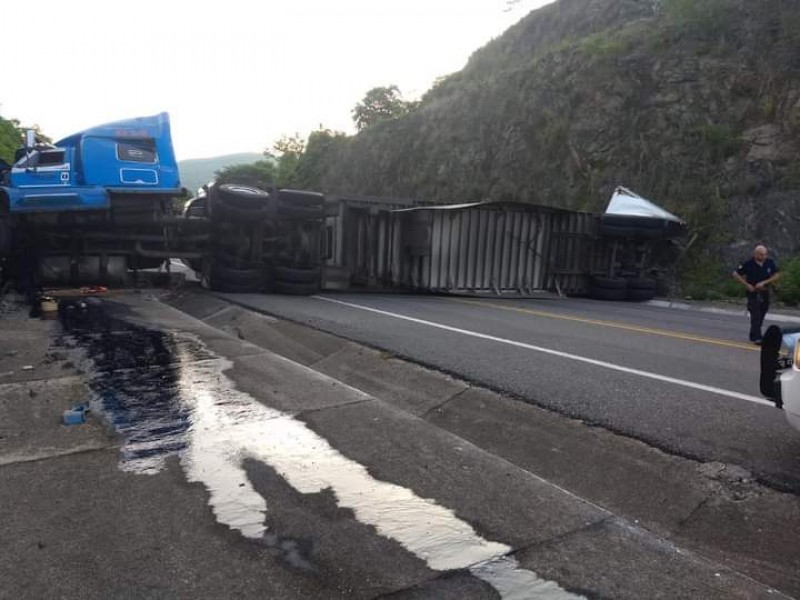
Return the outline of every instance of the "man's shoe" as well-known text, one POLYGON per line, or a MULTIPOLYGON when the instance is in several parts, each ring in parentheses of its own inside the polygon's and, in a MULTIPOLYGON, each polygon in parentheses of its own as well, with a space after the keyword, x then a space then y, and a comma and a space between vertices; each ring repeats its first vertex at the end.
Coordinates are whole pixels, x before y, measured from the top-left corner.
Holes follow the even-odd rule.
POLYGON ((758 338, 754 340, 752 340, 755 345, 760 346, 762 343, 763 339, 762 338, 758 338))

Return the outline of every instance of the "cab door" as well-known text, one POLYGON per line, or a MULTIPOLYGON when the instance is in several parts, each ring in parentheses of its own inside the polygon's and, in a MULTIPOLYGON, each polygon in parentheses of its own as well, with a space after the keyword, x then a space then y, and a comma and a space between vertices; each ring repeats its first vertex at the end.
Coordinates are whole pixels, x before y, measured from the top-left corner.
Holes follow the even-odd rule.
POLYGON ((21 188, 42 187, 51 188, 56 187, 68 187, 71 183, 70 163, 68 159, 68 153, 65 149, 57 148, 46 148, 32 151, 13 166, 11 173, 11 183, 13 187, 21 188))

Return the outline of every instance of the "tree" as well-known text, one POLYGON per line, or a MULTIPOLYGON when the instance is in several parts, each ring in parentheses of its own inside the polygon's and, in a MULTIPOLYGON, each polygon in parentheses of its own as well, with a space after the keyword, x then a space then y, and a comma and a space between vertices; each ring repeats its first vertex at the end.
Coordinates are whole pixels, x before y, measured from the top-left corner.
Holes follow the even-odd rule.
POLYGON ((295 172, 297 185, 307 189, 321 189, 323 176, 336 153, 340 150, 347 137, 344 133, 327 129, 321 129, 310 133, 304 152, 300 155, 295 172))
POLYGON ((18 119, 6 119, 0 116, 0 158, 10 163, 13 162, 15 151, 21 147, 25 141, 25 130, 32 129, 35 133, 35 142, 38 144, 51 144, 52 140, 42 132, 40 127, 37 124, 29 127, 23 127, 18 119))
POLYGON ((296 177, 295 174, 300 159, 305 149, 305 142, 299 137, 299 133, 292 136, 283 136, 273 144, 273 149, 277 155, 278 164, 277 173, 277 180, 280 186, 290 186, 295 184, 296 177))
POLYGON ((215 172, 215 177, 218 183, 238 183, 250 185, 261 188, 267 188, 276 183, 278 170, 274 159, 267 158, 250 164, 239 164, 227 166, 215 172))
POLYGON ((356 105, 352 111, 352 116, 358 130, 360 131, 381 121, 396 119, 407 114, 416 104, 404 101, 396 84, 385 87, 377 87, 368 91, 362 101, 356 105))
POLYGON ((24 136, 18 121, 14 119, 8 120, 0 117, 0 158, 10 163, 13 162, 15 150, 23 144, 24 136))

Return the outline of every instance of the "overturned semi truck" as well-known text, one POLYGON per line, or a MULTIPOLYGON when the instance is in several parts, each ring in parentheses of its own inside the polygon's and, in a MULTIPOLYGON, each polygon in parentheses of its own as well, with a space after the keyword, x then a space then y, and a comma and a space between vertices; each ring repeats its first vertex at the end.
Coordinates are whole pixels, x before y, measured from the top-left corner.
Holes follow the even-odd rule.
POLYGON ((547 291, 617 300, 646 300, 657 294, 657 274, 669 264, 674 241, 686 230, 682 220, 623 187, 616 189, 606 212, 601 215, 517 202, 478 202, 442 205, 419 200, 325 195, 311 191, 212 182, 188 202, 181 184, 171 138, 169 115, 163 113, 92 127, 50 145, 37 145, 31 134, 12 165, 0 165, 0 262, 3 280, 27 289, 51 284, 124 283, 139 272, 179 259, 196 271, 205 287, 221 291, 311 294, 320 289, 402 289, 443 293, 516 295, 547 291))

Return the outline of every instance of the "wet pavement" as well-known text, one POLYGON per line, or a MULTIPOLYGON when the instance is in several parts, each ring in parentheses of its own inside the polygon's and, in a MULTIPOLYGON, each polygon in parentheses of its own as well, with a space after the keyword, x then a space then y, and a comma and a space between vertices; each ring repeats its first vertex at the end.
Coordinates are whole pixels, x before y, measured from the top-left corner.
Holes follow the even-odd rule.
MULTIPOLYGON (((130 294, 116 298, 63 303, 58 322, 19 318, 14 310, 0 323, 5 339, 27 340, 27 346, 9 359, 31 361, 33 369, 10 369, 12 382, 0 385, 0 507, 0 538, 13 541, 0 550, 0 598, 156 598, 165 597, 396 598, 741 597, 780 597, 778 592, 663 539, 418 416, 436 409, 433 398, 392 403, 245 340, 257 327, 227 333, 181 313, 150 296, 130 294), (58 423, 60 412, 77 402, 89 402, 90 423, 69 428, 58 423)), ((465 392, 464 386, 447 383, 435 387, 450 400, 465 392)), ((206 320, 226 309, 203 310, 206 320)))

